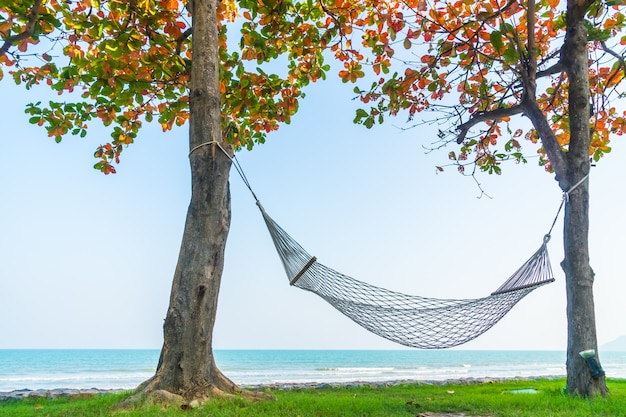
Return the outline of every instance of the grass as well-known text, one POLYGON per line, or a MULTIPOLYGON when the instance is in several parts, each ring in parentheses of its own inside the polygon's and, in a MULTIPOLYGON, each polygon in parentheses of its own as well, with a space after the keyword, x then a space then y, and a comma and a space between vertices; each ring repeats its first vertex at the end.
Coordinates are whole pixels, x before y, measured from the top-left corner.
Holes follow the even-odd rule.
POLYGON ((587 400, 563 395, 564 379, 550 380, 501 382, 488 384, 444 385, 410 384, 385 388, 374 388, 364 387, 315 389, 272 392, 277 401, 253 402, 239 398, 214 400, 194 409, 184 410, 176 406, 165 410, 155 407, 114 412, 113 407, 129 394, 110 394, 88 398, 34 399, 0 403, 0 417, 96 417, 105 416, 128 417, 170 416, 201 417, 280 417, 415 417, 427 412, 462 412, 468 416, 517 417, 580 417, 585 416, 626 417, 626 380, 609 380, 610 397, 587 400), (513 391, 533 389, 538 393, 517 393, 513 391))

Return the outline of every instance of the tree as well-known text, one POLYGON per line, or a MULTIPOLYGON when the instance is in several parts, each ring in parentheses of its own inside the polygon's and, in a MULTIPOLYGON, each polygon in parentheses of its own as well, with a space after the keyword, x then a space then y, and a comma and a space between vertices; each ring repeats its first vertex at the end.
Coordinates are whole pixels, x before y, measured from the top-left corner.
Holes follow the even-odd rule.
POLYGON ((164 343, 155 376, 138 387, 136 398, 150 397, 170 401, 187 401, 243 391, 217 369, 212 351, 212 335, 230 218, 229 174, 233 150, 253 147, 295 114, 305 86, 326 76, 329 66, 325 64, 323 52, 344 29, 345 17, 337 18, 343 8, 308 2, 276 2, 193 0, 184 5, 180 0, 113 0, 98 2, 91 0, 42 0, 20 1, 0 0, 0 80, 6 67, 14 81, 29 89, 43 83, 65 97, 65 101, 30 104, 26 110, 32 123, 40 125, 59 143, 67 133, 85 137, 90 122, 98 121, 111 128, 111 139, 96 149, 94 167, 106 174, 115 173, 123 150, 135 141, 143 123, 156 119, 166 131, 189 121, 189 155, 192 174, 192 194, 164 328, 164 343), (240 12, 243 18, 238 41, 233 48, 227 40, 228 23, 233 22, 240 12), (279 63, 265 69, 266 64, 279 59, 279 63))
POLYGON ((372 58, 342 56, 346 69, 342 74, 344 80, 354 82, 366 75, 362 69, 368 64, 379 79, 365 89, 356 88, 355 92, 369 108, 357 111, 355 121, 369 127, 384 121, 386 115, 407 114, 410 122, 421 112, 435 112, 436 117, 420 121, 443 124, 434 148, 453 143, 460 145, 459 152, 449 151, 449 158, 461 173, 473 166, 469 176, 481 171, 500 174, 504 160, 527 163, 520 140, 526 128, 526 140, 539 144, 540 166, 553 173, 566 199, 563 237, 565 258, 561 264, 566 276, 568 332, 567 365, 567 388, 571 394, 586 396, 604 395, 608 392, 603 374, 593 374, 579 353, 597 346, 592 285, 594 274, 589 262, 588 223, 590 161, 597 162, 609 149, 610 136, 624 134, 624 113, 614 107, 610 100, 620 97, 620 84, 626 70, 623 54, 626 36, 618 37, 624 26, 625 16, 614 1, 569 0, 563 5, 558 0, 538 1, 432 1, 386 2, 385 12, 364 17, 358 24, 366 31, 361 42, 371 50, 372 58), (512 117, 524 115, 532 125, 514 129, 512 117), (389 72, 397 64, 405 67, 404 72, 389 72))
POLYGON ((178 0, 153 1, 149 0, 95 2, 88 0, 77 1, 35 0, 30 2, 0 1, 1 64, 9 68, 15 82, 25 84, 28 89, 43 82, 60 94, 65 93, 74 101, 31 104, 26 110, 32 123, 41 124, 58 143, 66 133, 85 137, 89 121, 98 120, 112 128, 112 140, 97 148, 95 168, 106 174, 114 173, 123 149, 134 142, 143 120, 150 122, 156 115, 164 130, 189 122, 189 137, 192 192, 179 259, 173 282, 170 303, 164 325, 164 344, 155 376, 139 387, 137 397, 149 396, 168 401, 204 399, 210 396, 242 391, 216 368, 212 348, 212 335, 230 218, 229 172, 234 148, 251 147, 282 122, 288 123, 297 109, 302 87, 324 76, 326 70, 320 48, 311 43, 316 38, 301 36, 315 26, 304 21, 322 17, 318 8, 299 4, 295 22, 273 12, 276 5, 264 6, 253 2, 244 14, 252 21, 254 15, 261 23, 243 25, 240 52, 229 52, 226 41, 227 23, 235 18, 235 3, 196 0, 185 9, 178 0), (259 66, 281 55, 289 55, 284 76, 268 73, 259 66), (256 60, 259 67, 249 72, 245 60, 256 60), (63 65, 62 56, 70 59, 63 65))

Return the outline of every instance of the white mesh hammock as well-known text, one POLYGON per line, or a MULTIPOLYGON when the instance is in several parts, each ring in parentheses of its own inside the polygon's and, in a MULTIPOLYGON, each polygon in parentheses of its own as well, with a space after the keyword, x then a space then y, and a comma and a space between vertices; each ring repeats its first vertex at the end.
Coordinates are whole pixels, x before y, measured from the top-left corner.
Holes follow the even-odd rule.
POLYGON ((441 349, 460 345, 478 337, 493 326, 524 297, 537 288, 554 281, 547 249, 550 234, 568 194, 585 180, 587 175, 566 193, 548 234, 544 238, 541 247, 509 278, 489 296, 476 299, 438 299, 404 294, 368 284, 345 275, 320 263, 305 250, 268 215, 257 198, 237 160, 224 151, 227 156, 234 162, 234 166, 254 198, 262 214, 291 285, 317 294, 342 313, 366 329, 384 338, 406 346, 425 349, 441 349))
POLYGON ((317 262, 316 257, 310 255, 269 216, 257 200, 260 209, 291 285, 317 294, 342 313, 366 329, 382 337, 406 346, 425 349, 437 349, 453 347, 467 342, 479 336, 491 328, 519 301, 533 290, 554 280, 547 250, 548 234, 540 248, 507 280, 489 296, 476 299, 437 299, 403 294, 368 284, 345 275, 317 262))

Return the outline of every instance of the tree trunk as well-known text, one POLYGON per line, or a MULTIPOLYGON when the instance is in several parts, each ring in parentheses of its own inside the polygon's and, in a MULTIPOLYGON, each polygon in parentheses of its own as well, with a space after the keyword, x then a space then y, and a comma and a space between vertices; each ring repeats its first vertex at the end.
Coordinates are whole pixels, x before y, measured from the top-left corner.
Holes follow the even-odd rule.
MULTIPOLYGON (((567 389, 570 394, 591 397, 599 395, 606 395, 608 391, 604 375, 593 376, 590 367, 585 360, 581 357, 580 352, 592 349, 597 353, 597 343, 593 293, 594 274, 589 261, 588 238, 589 218, 588 214, 589 200, 587 180, 569 194, 569 198, 565 208, 564 233, 564 246, 565 256, 562 265, 566 278, 568 335, 567 358, 567 389)), ((578 175, 572 175, 572 178, 584 177, 584 169, 578 169, 578 175)), ((595 361, 599 364, 599 359, 596 355, 595 361)))
POLYGON ((594 274, 589 261, 588 234, 589 228, 589 184, 587 176, 590 169, 589 153, 591 137, 590 120, 589 61, 587 34, 583 17, 592 0, 568 0, 566 23, 567 31, 560 58, 568 78, 568 112, 570 127, 570 140, 567 152, 563 152, 544 115, 537 104, 533 89, 529 90, 524 101, 525 111, 539 135, 561 188, 566 194, 563 240, 565 256, 562 265, 566 278, 568 336, 567 357, 567 389, 570 394, 591 397, 608 393, 604 377, 597 354, 597 339, 592 286, 594 274), (596 353, 594 360, 598 367, 594 372, 580 353, 593 349, 596 353))
POLYGON ((188 400, 205 398, 220 391, 233 392, 238 390, 232 382, 222 375, 216 366, 212 348, 212 335, 216 314, 218 297, 224 260, 224 253, 230 221, 230 201, 228 177, 231 162, 215 144, 197 149, 191 156, 192 191, 179 258, 173 281, 169 306, 164 324, 164 342, 156 374, 149 384, 148 390, 162 390, 179 395, 188 400))
MULTIPOLYGON (((589 218, 589 181, 585 178, 590 169, 589 154, 591 136, 590 125, 590 112, 588 44, 586 29, 584 25, 584 14, 588 5, 584 2, 569 0, 568 5, 566 40, 561 59, 565 66, 569 81, 568 100, 568 107, 570 126, 570 138, 569 149, 566 154, 567 164, 566 172, 557 173, 563 190, 569 193, 565 209, 564 230, 564 251, 565 255, 562 266, 566 276, 568 335, 567 360, 567 389, 570 394, 590 397, 608 394, 604 375, 592 374, 590 366, 581 356, 580 352, 593 349, 597 354, 597 343, 593 293, 594 273, 590 265, 588 242, 589 218)), ((595 359, 599 365, 597 355, 595 359)))
POLYGON ((164 323, 164 342, 155 376, 142 384, 130 402, 147 398, 160 402, 188 402, 192 400, 204 400, 212 396, 243 391, 220 372, 216 366, 212 346, 212 338, 224 261, 224 254, 231 216, 229 185, 228 181, 231 165, 232 147, 220 141, 221 98, 219 86, 218 42, 215 0, 193 0, 193 36, 192 40, 193 60, 190 88, 190 124, 189 137, 192 192, 178 261, 173 280, 169 306, 164 323))

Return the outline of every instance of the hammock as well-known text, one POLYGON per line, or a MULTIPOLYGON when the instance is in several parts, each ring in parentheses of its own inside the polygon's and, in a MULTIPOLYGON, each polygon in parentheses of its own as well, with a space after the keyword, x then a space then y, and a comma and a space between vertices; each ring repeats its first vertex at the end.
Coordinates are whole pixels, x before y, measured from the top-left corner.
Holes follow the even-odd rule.
POLYGON ((460 345, 476 338, 494 326, 510 309, 533 290, 554 280, 547 250, 547 243, 558 216, 570 193, 588 178, 588 174, 566 192, 550 229, 544 238, 541 246, 517 271, 489 296, 476 299, 439 299, 408 295, 368 284, 345 275, 319 263, 316 258, 307 252, 268 215, 260 203, 237 160, 229 155, 216 140, 196 146, 190 153, 204 145, 217 144, 227 157, 232 160, 237 171, 254 198, 262 214, 291 285, 317 294, 342 313, 369 331, 389 340, 406 346, 425 349, 442 349, 460 345))
POLYGON ((467 342, 481 335, 494 325, 522 298, 538 287, 554 281, 547 249, 549 234, 545 236, 543 244, 508 280, 489 296, 476 299, 438 299, 403 294, 365 283, 345 275, 319 263, 316 258, 308 253, 267 214, 257 199, 257 202, 291 285, 317 294, 342 313, 369 331, 394 342, 407 346, 425 349, 437 349, 453 347, 467 342))

